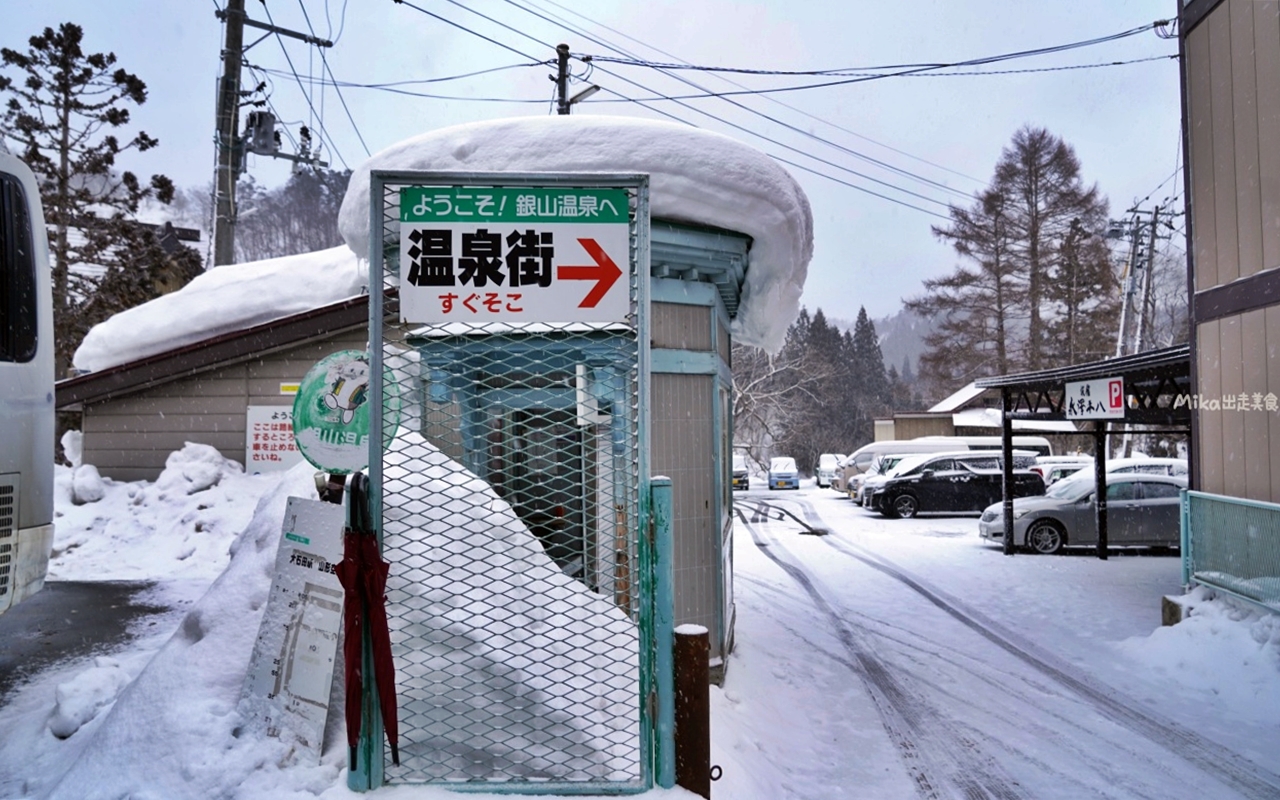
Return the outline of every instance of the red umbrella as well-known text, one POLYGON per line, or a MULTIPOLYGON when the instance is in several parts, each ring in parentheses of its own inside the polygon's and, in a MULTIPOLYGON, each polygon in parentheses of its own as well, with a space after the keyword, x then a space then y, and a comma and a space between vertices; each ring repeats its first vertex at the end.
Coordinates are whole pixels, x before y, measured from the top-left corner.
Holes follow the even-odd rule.
POLYGON ((346 724, 352 764, 356 763, 356 750, 362 722, 363 666, 363 642, 367 633, 371 645, 374 683, 377 689, 384 727, 391 750, 393 763, 399 766, 398 745, 398 729, 394 671, 385 606, 385 590, 390 564, 381 558, 369 508, 367 477, 357 472, 352 479, 348 494, 350 506, 350 524, 344 531, 344 557, 335 567, 335 572, 344 589, 345 597, 344 625, 344 670, 346 681, 346 724))

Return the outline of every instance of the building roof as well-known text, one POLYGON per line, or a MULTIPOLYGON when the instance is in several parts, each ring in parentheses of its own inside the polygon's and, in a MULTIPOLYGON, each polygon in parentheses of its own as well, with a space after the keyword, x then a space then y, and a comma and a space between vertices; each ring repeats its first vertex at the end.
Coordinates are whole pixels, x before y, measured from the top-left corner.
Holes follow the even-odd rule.
POLYGON ((953 412, 959 410, 967 403, 979 397, 985 392, 985 388, 979 388, 972 382, 927 410, 931 412, 953 412))
POLYGON ((976 380, 975 385, 981 388, 998 388, 1009 393, 1010 405, 1006 410, 1016 419, 1065 420, 1065 385, 1069 383, 1122 377, 1129 402, 1123 423, 1189 425, 1191 417, 1190 345, 1177 346, 1083 364, 976 380))
MULTIPOLYGON (((83 374, 57 382, 55 404, 59 411, 78 410, 86 403, 100 402, 178 380, 233 363, 254 358, 318 337, 368 326, 368 295, 362 295, 239 330, 215 336, 98 371, 83 374)), ((397 313, 395 298, 391 296, 389 313, 397 313)))

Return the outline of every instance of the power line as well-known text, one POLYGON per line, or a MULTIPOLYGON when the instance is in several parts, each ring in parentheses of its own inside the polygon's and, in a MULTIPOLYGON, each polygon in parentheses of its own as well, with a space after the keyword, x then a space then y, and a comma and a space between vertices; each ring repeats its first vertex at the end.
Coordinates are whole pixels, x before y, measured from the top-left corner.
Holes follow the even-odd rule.
POLYGON ((463 79, 517 68, 538 67, 544 67, 550 65, 548 60, 524 62, 479 70, 454 75, 435 78, 412 79, 382 83, 364 84, 349 82, 340 82, 344 86, 377 89, 410 85, 440 83, 463 79))
MULTIPOLYGON (((325 72, 329 74, 330 79, 335 81, 334 86, 335 92, 365 152, 367 158, 371 153, 363 138, 344 98, 329 65, 322 48, 319 53, 325 72)), ((315 31, 302 0, 298 0, 309 29, 314 38, 315 31)))
MULTIPOLYGON (((964 192, 890 164, 824 138, 753 108, 731 100, 725 100, 731 105, 774 123, 800 135, 909 179, 961 196, 968 196, 964 192)), ((831 165, 863 178, 928 201, 946 205, 942 202, 835 164, 808 153, 803 153, 811 158, 831 165)), ((758 133, 740 127, 707 112, 698 110, 714 119, 794 151, 803 152, 758 133)), ((505 0, 510 4, 546 21, 553 21, 539 13, 522 7, 512 0, 505 0)), ((584 31, 573 31, 603 45, 619 49, 616 45, 596 39, 584 31)), ((683 83, 705 91, 704 87, 677 75, 668 75, 683 83)), ((663 96, 661 99, 676 101, 682 99, 663 96)), ((609 70, 601 68, 606 73, 621 77, 609 70)), ((559 24, 564 24, 572 30, 572 26, 562 20, 559 24)))
MULTIPOLYGON (((972 181, 980 185, 985 183, 981 180, 912 154, 859 133, 848 128, 790 105, 776 98, 765 96, 764 99, 859 139, 916 161, 972 181)), ((676 58, 671 53, 645 43, 623 32, 588 17, 580 12, 566 7, 555 0, 545 0, 550 4, 568 13, 572 13, 588 22, 670 58, 676 58)), ((746 87, 719 74, 720 79, 739 88, 746 87)))
MULTIPOLYGON (((861 78, 877 79, 881 77, 892 77, 904 72, 911 73, 967 66, 974 66, 1057 53, 1115 41, 1142 33, 1168 23, 1168 19, 1158 21, 1114 34, 1066 44, 983 57, 956 62, 942 62, 890 65, 809 71, 785 71, 693 65, 685 63, 661 63, 632 58, 627 59, 605 55, 588 57, 592 59, 621 64, 663 69, 770 75, 813 76, 835 76, 873 72, 891 72, 887 75, 879 76, 856 75, 861 78)), ((837 85, 844 82, 836 82, 829 85, 837 85)))
MULTIPOLYGON (((289 66, 289 70, 295 79, 313 117, 320 117, 320 123, 318 129, 320 136, 328 141, 330 148, 341 162, 346 169, 351 169, 333 141, 332 137, 324 127, 323 118, 317 114, 310 96, 296 70, 280 33, 276 30, 275 36, 289 66)), ((262 5, 272 26, 275 27, 274 20, 266 3, 263 1, 262 5)))
MULTIPOLYGON (((453 21, 422 8, 406 0, 393 0, 394 4, 404 5, 459 29, 530 60, 536 60, 534 57, 504 43, 498 41, 453 21)), ((544 43, 538 42, 544 46, 551 47, 544 43)), ((538 40, 533 39, 536 43, 538 40)))
MULTIPOLYGON (((944 73, 898 73, 886 75, 864 75, 864 80, 878 80, 884 78, 942 78, 1042 73, 1087 69, 1143 63, 1159 60, 1177 60, 1177 53, 1123 61, 1103 62, 1099 63, 1013 70, 979 71, 944 73)), ((756 89, 743 89, 736 91, 715 92, 708 90, 703 93, 671 96, 651 99, 674 100, 733 97, 734 96, 759 96, 842 85, 859 81, 807 84, 791 86, 756 89)), ((590 60, 594 63, 596 56, 580 56, 580 60, 590 60)), ((654 67, 660 71, 665 71, 665 68, 654 67)))
MULTIPOLYGON (((946 207, 947 203, 912 191, 865 174, 784 143, 758 132, 737 124, 711 113, 677 100, 677 104, 738 130, 837 169, 914 197, 946 207)), ((467 9, 457 0, 448 0, 448 2, 463 8, 508 30, 531 39, 545 46, 549 46, 526 33, 506 24, 471 9, 467 9)), ((743 106, 733 101, 728 101, 743 109, 803 134, 806 132, 775 119, 753 109, 743 106)), ((602 71, 628 83, 650 92, 654 90, 613 71, 600 67, 602 71)), ((585 31, 577 30, 573 26, 565 25, 572 31, 599 44, 606 46, 615 46, 601 41, 585 31)), ((509 4, 547 21, 552 21, 541 15, 523 8, 510 0, 506 0, 509 4)), ((814 136, 810 136, 833 147, 849 152, 848 149, 814 136)), ((826 177, 832 177, 822 173, 811 170, 807 170, 826 177)), ((831 178, 837 182, 846 185, 851 185, 846 182, 831 178)), ((907 203, 902 204, 924 211, 918 207, 907 203)), ((616 92, 610 92, 621 97, 626 97, 616 92)), ((676 77, 680 81, 688 82, 686 79, 676 77)), ((653 107, 639 103, 648 109, 653 107)), ((883 196, 873 192, 869 192, 878 196, 883 196)), ((955 191, 946 186, 948 191, 955 191)), ((679 120, 688 124, 686 120, 679 120)), ((932 183, 926 179, 920 179, 932 183)))
MULTIPOLYGON (((677 100, 677 104, 724 124, 824 164, 885 186, 893 190, 944 206, 948 204, 858 172, 786 144, 702 110, 677 100)), ((835 177, 822 171, 800 165, 770 153, 774 159, 848 187, 942 219, 949 219, 942 215, 835 177)), ((446 18, 428 11, 406 0, 393 0, 398 4, 405 5, 427 15, 440 20, 489 42, 526 57, 533 58, 515 48, 446 18)), ((455 0, 447 1, 498 26, 549 49, 553 49, 551 45, 521 30, 461 4, 455 0)), ((683 124, 698 127, 686 120, 640 101, 641 106, 683 124)), ((655 92, 651 88, 608 70, 603 70, 608 74, 648 92, 655 92)), ((575 31, 581 35, 600 43, 585 32, 575 31)), ((620 93, 608 88, 609 93, 628 99, 620 93)))

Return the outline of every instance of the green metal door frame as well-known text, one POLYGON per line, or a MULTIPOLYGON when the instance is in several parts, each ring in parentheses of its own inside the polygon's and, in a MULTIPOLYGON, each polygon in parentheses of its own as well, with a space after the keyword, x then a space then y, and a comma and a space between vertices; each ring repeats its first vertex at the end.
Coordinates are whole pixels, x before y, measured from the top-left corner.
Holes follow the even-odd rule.
MULTIPOLYGON (((523 794, 628 794, 642 792, 653 786, 655 774, 655 615, 654 547, 650 537, 654 522, 650 488, 649 445, 650 240, 648 175, 636 174, 569 174, 373 171, 370 175, 370 362, 373 375, 384 375, 384 324, 386 291, 397 287, 394 271, 388 267, 388 258, 398 259, 398 234, 387 234, 391 221, 385 201, 389 187, 497 187, 618 188, 627 190, 634 203, 631 236, 632 266, 630 327, 636 341, 636 399, 635 442, 636 530, 628 534, 634 537, 638 562, 631 574, 639 589, 633 616, 639 629, 639 779, 634 781, 479 781, 465 784, 443 783, 454 791, 523 794)), ((383 507, 384 476, 379 437, 371 435, 369 471, 374 520, 381 546, 384 532, 383 507)), ((380 745, 370 744, 367 762, 352 765, 352 786, 376 787, 382 783, 380 745)), ((383 382, 373 381, 370 394, 371 430, 382 431, 383 382)))

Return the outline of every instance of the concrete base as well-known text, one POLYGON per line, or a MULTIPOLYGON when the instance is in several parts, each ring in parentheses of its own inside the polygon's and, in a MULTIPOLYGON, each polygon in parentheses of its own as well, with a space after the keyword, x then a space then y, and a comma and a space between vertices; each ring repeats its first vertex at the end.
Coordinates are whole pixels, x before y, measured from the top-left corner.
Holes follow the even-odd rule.
POLYGON ((1169 626, 1175 625, 1185 619, 1185 608, 1176 598, 1168 596, 1162 596, 1161 606, 1162 626, 1169 626))

